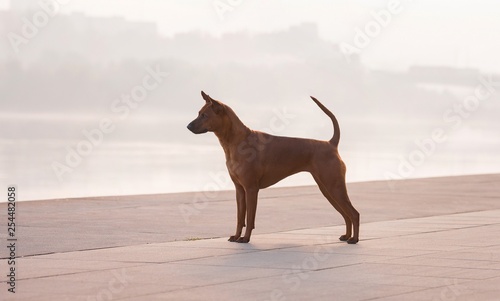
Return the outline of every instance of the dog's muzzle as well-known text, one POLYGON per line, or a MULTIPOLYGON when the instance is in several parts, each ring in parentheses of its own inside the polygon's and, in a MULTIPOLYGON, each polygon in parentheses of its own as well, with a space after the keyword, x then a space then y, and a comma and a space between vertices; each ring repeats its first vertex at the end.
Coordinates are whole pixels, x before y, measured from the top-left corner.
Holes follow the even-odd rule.
POLYGON ((194 126, 194 122, 190 122, 192 123, 189 123, 187 127, 192 133, 197 134, 201 134, 206 133, 209 131, 205 129, 198 129, 194 126))

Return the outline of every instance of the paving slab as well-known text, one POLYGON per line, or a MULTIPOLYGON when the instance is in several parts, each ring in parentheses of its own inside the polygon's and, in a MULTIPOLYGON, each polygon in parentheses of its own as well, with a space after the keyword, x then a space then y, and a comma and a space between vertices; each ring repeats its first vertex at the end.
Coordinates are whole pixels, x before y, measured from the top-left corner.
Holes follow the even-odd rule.
MULTIPOLYGON (((16 266, 16 295, 7 291, 8 257, 5 246, 0 253, 0 300, 321 300, 497 300, 500 294, 500 193, 499 174, 400 181, 396 183, 375 182, 350 184, 349 189, 362 215, 361 240, 358 245, 349 245, 337 239, 344 230, 340 218, 327 205, 315 187, 300 187, 271 189, 264 193, 259 207, 260 221, 249 245, 227 242, 228 229, 233 229, 235 206, 231 192, 217 192, 217 199, 210 199, 202 206, 195 206, 191 201, 198 193, 21 202, 18 207, 20 228, 16 266), (190 222, 184 219, 182 209, 191 206, 190 222)), ((0 239, 6 244, 6 228, 1 226, 0 239)), ((6 208, 0 204, 1 219, 5 219, 6 208)))

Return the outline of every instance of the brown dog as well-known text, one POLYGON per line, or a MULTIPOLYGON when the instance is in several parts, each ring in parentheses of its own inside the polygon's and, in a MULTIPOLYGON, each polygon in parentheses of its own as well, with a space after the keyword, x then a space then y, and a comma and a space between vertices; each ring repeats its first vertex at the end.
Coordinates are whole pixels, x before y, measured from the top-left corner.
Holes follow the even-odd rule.
POLYGON ((346 234, 339 239, 353 245, 359 241, 359 214, 350 202, 347 192, 345 180, 346 168, 338 153, 337 147, 340 139, 340 128, 335 116, 315 98, 311 97, 316 104, 330 117, 333 123, 334 135, 330 141, 325 141, 275 136, 252 130, 245 126, 230 107, 218 101, 213 99, 202 91, 202 96, 206 103, 201 109, 197 118, 186 127, 195 134, 214 132, 225 152, 227 168, 236 189, 237 211, 237 226, 235 235, 230 237, 229 241, 233 242, 248 243, 255 225, 257 202, 259 189, 266 188, 295 173, 306 171, 312 174, 322 193, 343 217, 346 225, 346 234), (242 230, 245 226, 245 216, 247 221, 245 235, 241 237, 242 230))

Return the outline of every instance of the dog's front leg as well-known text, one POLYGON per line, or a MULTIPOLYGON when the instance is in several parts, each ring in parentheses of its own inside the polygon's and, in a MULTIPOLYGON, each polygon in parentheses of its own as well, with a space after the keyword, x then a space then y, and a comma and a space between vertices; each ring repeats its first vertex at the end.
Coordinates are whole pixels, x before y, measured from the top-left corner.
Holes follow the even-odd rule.
POLYGON ((235 235, 230 237, 229 240, 231 242, 236 242, 241 236, 242 230, 244 226, 245 228, 246 205, 245 197, 245 191, 243 187, 237 183, 233 183, 235 184, 236 191, 237 211, 237 222, 236 233, 235 235))
POLYGON ((245 197, 247 213, 247 222, 246 227, 245 236, 238 239, 237 242, 242 243, 249 243, 252 231, 255 227, 255 221, 257 205, 258 194, 259 188, 245 188, 245 197))

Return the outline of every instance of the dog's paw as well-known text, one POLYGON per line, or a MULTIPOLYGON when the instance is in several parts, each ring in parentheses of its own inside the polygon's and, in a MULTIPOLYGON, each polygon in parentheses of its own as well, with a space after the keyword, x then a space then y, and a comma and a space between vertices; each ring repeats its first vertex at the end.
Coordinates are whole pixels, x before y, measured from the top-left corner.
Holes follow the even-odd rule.
POLYGON ((240 237, 238 236, 232 236, 227 240, 230 242, 237 242, 240 237))
POLYGON ((250 239, 250 238, 241 237, 239 238, 238 238, 236 242, 241 243, 249 243, 250 239))
POLYGON ((350 237, 346 235, 341 235, 343 236, 339 237, 339 240, 342 241, 348 241, 348 240, 350 237))
POLYGON ((347 241, 348 244, 357 244, 359 240, 359 239, 351 237, 351 239, 350 237, 347 241))

